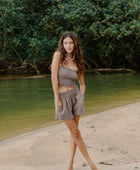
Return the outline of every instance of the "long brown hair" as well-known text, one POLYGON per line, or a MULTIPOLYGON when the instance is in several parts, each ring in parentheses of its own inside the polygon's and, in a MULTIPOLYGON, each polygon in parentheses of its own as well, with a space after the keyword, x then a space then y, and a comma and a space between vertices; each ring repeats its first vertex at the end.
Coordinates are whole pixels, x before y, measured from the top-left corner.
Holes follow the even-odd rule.
POLYGON ((65 58, 66 52, 63 45, 63 42, 65 38, 69 37, 73 40, 74 44, 74 49, 72 53, 72 58, 74 55, 75 59, 75 63, 77 64, 78 70, 78 74, 84 74, 85 72, 85 67, 83 57, 82 55, 80 46, 78 38, 71 32, 67 32, 63 34, 62 35, 60 38, 58 46, 58 51, 60 51, 62 56, 62 57, 61 61, 60 61, 63 66, 64 62, 66 64, 67 62, 65 58))

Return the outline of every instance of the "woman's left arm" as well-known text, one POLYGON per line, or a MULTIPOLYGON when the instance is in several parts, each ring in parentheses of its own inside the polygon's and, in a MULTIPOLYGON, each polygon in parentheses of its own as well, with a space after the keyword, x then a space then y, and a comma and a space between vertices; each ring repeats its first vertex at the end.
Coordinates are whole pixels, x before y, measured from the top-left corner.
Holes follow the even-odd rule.
POLYGON ((83 95, 85 94, 85 85, 84 78, 84 74, 78 74, 78 79, 80 87, 80 90, 83 95))

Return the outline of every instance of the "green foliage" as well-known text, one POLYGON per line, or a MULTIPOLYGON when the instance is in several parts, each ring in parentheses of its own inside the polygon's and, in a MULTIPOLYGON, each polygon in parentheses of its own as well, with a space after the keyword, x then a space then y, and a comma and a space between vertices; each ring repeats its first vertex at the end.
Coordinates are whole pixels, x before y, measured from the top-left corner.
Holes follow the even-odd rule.
POLYGON ((135 0, 73 0, 69 1, 55 0, 21 0, 23 1, 15 0, 1 0, 0 13, 0 53, 5 54, 20 59, 21 62, 32 62, 30 63, 39 62, 40 58, 46 57, 50 60, 53 53, 57 46, 61 34, 66 31, 72 31, 79 37, 82 47, 85 62, 87 68, 100 67, 126 67, 135 68, 140 67, 138 64, 140 53, 139 47, 140 43, 140 8, 139 1, 135 0))

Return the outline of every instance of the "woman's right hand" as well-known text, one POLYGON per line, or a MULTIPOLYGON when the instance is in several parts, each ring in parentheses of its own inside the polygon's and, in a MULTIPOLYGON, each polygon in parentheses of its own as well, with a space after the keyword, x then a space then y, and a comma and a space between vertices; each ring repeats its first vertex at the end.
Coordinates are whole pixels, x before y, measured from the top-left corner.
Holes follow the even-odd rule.
POLYGON ((60 108, 62 104, 61 103, 60 99, 57 99, 55 100, 57 108, 60 108))

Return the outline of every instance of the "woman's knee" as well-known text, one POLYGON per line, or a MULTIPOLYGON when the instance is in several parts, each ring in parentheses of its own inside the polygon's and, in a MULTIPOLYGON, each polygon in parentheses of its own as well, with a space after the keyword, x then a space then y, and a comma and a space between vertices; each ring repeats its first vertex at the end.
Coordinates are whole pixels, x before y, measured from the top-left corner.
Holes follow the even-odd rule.
POLYGON ((80 130, 77 128, 72 129, 70 130, 71 134, 74 138, 79 138, 81 134, 80 135, 80 130))

